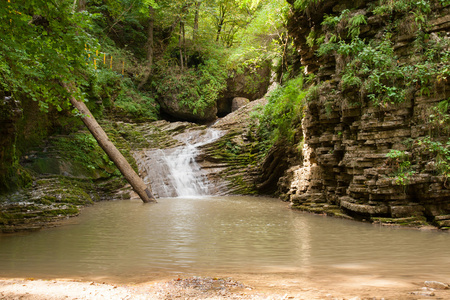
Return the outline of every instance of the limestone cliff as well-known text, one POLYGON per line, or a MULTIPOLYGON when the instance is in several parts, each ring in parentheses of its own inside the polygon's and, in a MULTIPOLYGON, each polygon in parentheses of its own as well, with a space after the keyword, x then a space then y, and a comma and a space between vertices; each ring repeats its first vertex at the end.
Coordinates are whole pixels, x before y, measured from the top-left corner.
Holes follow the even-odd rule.
POLYGON ((450 38, 450 7, 447 1, 421 1, 422 4, 410 1, 320 1, 292 1, 293 6, 289 29, 299 55, 298 65, 304 67, 305 73, 315 74, 315 84, 311 87, 302 124, 304 162, 290 168, 279 182, 280 189, 295 207, 304 210, 338 215, 382 223, 419 225, 428 222, 442 228, 450 228, 450 188, 448 167, 449 139, 448 103, 450 98, 449 62, 450 38))

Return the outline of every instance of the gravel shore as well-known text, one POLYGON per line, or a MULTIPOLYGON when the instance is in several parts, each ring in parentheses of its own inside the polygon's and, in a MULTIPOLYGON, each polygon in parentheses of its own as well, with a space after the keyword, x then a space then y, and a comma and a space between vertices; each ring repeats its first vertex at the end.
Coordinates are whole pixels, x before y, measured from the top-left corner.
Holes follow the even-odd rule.
POLYGON ((370 300, 393 299, 399 300, 404 299, 450 299, 450 291, 447 285, 436 282, 409 283, 376 279, 361 278, 360 281, 330 284, 322 285, 326 282, 313 282, 306 280, 299 281, 291 278, 265 280, 261 278, 250 278, 246 281, 229 278, 199 277, 178 277, 168 280, 147 282, 135 284, 118 284, 102 282, 65 279, 44 280, 40 279, 0 279, 0 299, 31 299, 35 300, 78 299, 156 299, 294 299, 350 299, 355 300, 372 299, 370 300))

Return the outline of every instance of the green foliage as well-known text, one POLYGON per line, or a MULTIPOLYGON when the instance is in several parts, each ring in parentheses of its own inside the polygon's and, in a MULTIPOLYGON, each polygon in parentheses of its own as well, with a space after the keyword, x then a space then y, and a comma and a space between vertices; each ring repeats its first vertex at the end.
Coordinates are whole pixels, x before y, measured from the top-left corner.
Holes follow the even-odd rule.
POLYGON ((405 101, 415 89, 419 90, 420 94, 430 96, 434 89, 435 83, 444 80, 450 76, 448 65, 450 61, 450 53, 447 49, 448 43, 444 38, 437 41, 430 39, 422 45, 425 55, 413 65, 402 64, 394 53, 394 49, 388 33, 383 40, 379 41, 374 40, 369 43, 355 36, 349 43, 343 40, 336 43, 330 43, 322 44, 318 51, 318 55, 327 55, 331 50, 343 56, 347 62, 342 72, 341 86, 343 90, 357 88, 362 100, 366 95, 374 104, 397 103, 405 101))
MULTIPOLYGON (((331 29, 335 28, 345 14, 342 13, 338 16, 324 14, 324 17, 322 23, 320 24, 327 27, 330 29, 331 29)), ((343 10, 347 12, 349 11, 347 10, 343 10)))
POLYGON ((296 131, 296 127, 303 117, 303 112, 307 91, 303 89, 303 83, 304 79, 301 75, 286 82, 284 86, 277 87, 269 96, 268 103, 265 107, 263 115, 260 118, 260 123, 258 131, 263 140, 263 144, 265 143, 267 149, 275 143, 280 140, 293 143, 296 131))
POLYGON ((160 69, 158 73, 163 74, 163 77, 155 83, 155 88, 159 95, 164 96, 168 96, 178 101, 182 106, 187 107, 192 110, 194 114, 198 114, 203 115, 206 110, 214 105, 221 91, 225 90, 226 84, 226 69, 216 60, 211 58, 206 60, 196 68, 192 68, 181 70, 177 67, 171 67, 167 68, 163 66, 159 65, 160 69))
POLYGON ((295 0, 293 5, 295 9, 302 12, 303 11, 304 11, 310 7, 316 5, 322 1, 320 0, 295 0))
POLYGON ((352 16, 352 11, 348 9, 345 9, 337 16, 325 14, 321 25, 325 28, 327 32, 327 36, 323 36, 317 39, 317 44, 322 47, 318 52, 322 55, 328 53, 332 50, 335 50, 330 44, 336 43, 339 39, 340 32, 344 27, 347 31, 347 37, 354 39, 359 37, 360 33, 360 28, 362 24, 367 24, 367 20, 365 15, 361 14, 353 14, 352 16), (324 44, 325 39, 328 41, 324 44))
POLYGON ((419 145, 425 145, 425 151, 427 151, 433 155, 433 160, 435 161, 437 170, 440 174, 444 175, 447 179, 450 178, 450 141, 447 137, 447 141, 445 142, 433 140, 427 137, 417 141, 419 145))
POLYGON ((53 142, 59 151, 64 154, 65 157, 70 157, 70 161, 73 163, 78 163, 89 170, 94 170, 98 169, 102 170, 106 170, 119 176, 120 174, 113 163, 100 147, 97 142, 91 134, 86 132, 78 132, 66 137, 62 137, 53 142))
POLYGON ((416 171, 411 170, 411 166, 410 155, 404 151, 397 150, 391 149, 389 153, 385 155, 388 159, 387 164, 392 166, 394 169, 393 176, 395 177, 397 185, 402 185, 404 186, 408 184, 410 178, 416 171))
MULTIPOLYGON (((395 1, 385 0, 381 0, 379 4, 373 9, 373 13, 383 15, 388 14, 410 12, 414 12, 429 13, 431 9, 431 5, 429 0, 401 0, 395 1)), ((446 2, 441 0, 441 3, 446 2)))
POLYGON ((117 97, 118 89, 121 85, 120 75, 107 68, 101 68, 92 73, 89 81, 91 88, 91 95, 88 96, 91 100, 95 99, 103 102, 103 104, 107 107, 111 106, 113 100, 117 97))
POLYGON ((121 79, 117 97, 114 103, 114 107, 115 113, 121 116, 137 121, 153 121, 158 119, 159 113, 159 106, 154 98, 142 92, 136 90, 136 88, 133 83, 129 78, 126 78, 122 80, 121 79))
POLYGON ((365 16, 361 14, 360 14, 353 16, 349 21, 349 29, 348 36, 354 38, 358 37, 360 34, 360 26, 363 24, 367 24, 367 21, 365 16))
POLYGON ((449 42, 438 33, 427 34, 422 25, 426 23, 426 15, 430 13, 432 5, 437 5, 428 0, 414 1, 407 0, 395 1, 383 1, 371 10, 376 14, 393 13, 403 13, 399 21, 387 26, 385 36, 381 39, 373 39, 369 42, 359 37, 361 25, 366 24, 366 17, 361 14, 355 14, 348 10, 344 10, 338 15, 325 15, 322 24, 322 28, 327 33, 314 40, 319 46, 317 53, 318 57, 333 53, 338 54, 344 63, 344 67, 341 72, 341 89, 346 92, 358 91, 361 100, 368 98, 374 105, 383 105, 387 103, 398 103, 410 99, 417 89, 421 95, 431 96, 431 94, 436 93, 436 87, 450 76, 450 63, 449 42), (416 24, 415 29, 417 36, 414 52, 415 60, 414 64, 405 64, 394 54, 394 47, 391 37, 401 22, 406 23, 411 22, 411 13, 416 24))
POLYGON ((91 31, 99 40, 104 48, 107 45, 122 48, 129 49, 137 58, 144 59, 146 54, 145 45, 147 39, 145 27, 145 22, 148 12, 148 5, 153 4, 153 1, 142 0, 138 1, 134 0, 110 0, 106 1, 100 0, 92 0, 87 2, 87 10, 93 15, 93 25, 91 31))
POLYGON ((0 88, 20 99, 20 95, 24 94, 38 102, 42 111, 47 111, 50 105, 60 110, 69 108, 69 102, 62 96, 67 94, 59 84, 59 81, 72 82, 85 82, 83 75, 90 66, 86 64, 85 44, 93 49, 97 47, 96 41, 87 32, 90 25, 91 16, 87 12, 73 13, 71 1, 56 1, 34 0, 30 1, 12 1, 6 5, 0 5, 0 34, 3 38, 0 44, 0 88))
POLYGON ((313 47, 315 43, 316 35, 314 30, 311 30, 306 39, 306 44, 310 47, 312 48, 313 47))
POLYGON ((406 90, 402 88, 409 84, 405 81, 405 70, 399 65, 396 57, 393 52, 392 44, 387 39, 380 43, 376 44, 367 44, 359 38, 354 38, 350 43, 340 42, 336 53, 352 58, 346 66, 342 73, 342 81, 341 85, 344 90, 348 88, 359 88, 360 94, 365 95, 376 104, 388 102, 395 103, 404 101, 406 97, 406 90))
POLYGON ((279 64, 285 50, 286 46, 290 46, 290 42, 286 39, 286 32, 285 25, 287 21, 287 16, 289 11, 289 7, 285 0, 268 0, 260 3, 256 8, 249 22, 235 34, 233 45, 224 51, 228 70, 232 70, 238 73, 246 71, 253 70, 273 61, 279 64))

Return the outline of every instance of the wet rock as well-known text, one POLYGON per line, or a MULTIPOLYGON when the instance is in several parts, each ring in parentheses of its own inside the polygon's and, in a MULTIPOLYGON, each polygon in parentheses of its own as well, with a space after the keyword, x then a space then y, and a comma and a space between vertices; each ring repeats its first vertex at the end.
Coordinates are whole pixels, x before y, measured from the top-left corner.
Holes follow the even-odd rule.
POLYGON ((216 119, 217 111, 217 102, 211 103, 205 107, 199 108, 190 107, 190 106, 183 103, 182 104, 180 100, 170 96, 171 95, 165 95, 158 98, 159 103, 163 112, 179 120, 183 120, 195 122, 207 122, 212 121, 216 119))
POLYGON ((252 101, 262 98, 266 93, 269 87, 270 83, 271 75, 270 62, 266 62, 260 67, 249 67, 240 72, 235 71, 229 78, 227 81, 227 87, 226 91, 224 91, 219 100, 220 101, 228 99, 231 100, 236 97, 243 97, 247 98, 252 101))

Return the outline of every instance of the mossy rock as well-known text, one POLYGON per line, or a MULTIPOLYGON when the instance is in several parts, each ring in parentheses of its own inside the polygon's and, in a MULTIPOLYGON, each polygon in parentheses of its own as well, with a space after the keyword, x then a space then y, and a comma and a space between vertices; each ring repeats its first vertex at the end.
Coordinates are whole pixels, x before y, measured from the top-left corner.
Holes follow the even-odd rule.
POLYGON ((111 195, 112 187, 117 188, 122 187, 124 182, 120 180, 113 180, 109 181, 110 186, 105 187, 91 180, 83 180, 60 176, 48 176, 37 179, 32 187, 19 191, 12 198, 8 195, 0 197, 0 232, 12 232, 34 230, 48 226, 63 219, 78 215, 81 207, 91 205, 96 201, 103 199, 111 199, 111 195))
POLYGON ((394 225, 410 227, 419 227, 429 225, 425 217, 421 216, 411 216, 413 217, 397 218, 392 218, 372 217, 371 219, 374 223, 378 224, 387 225, 394 225))

